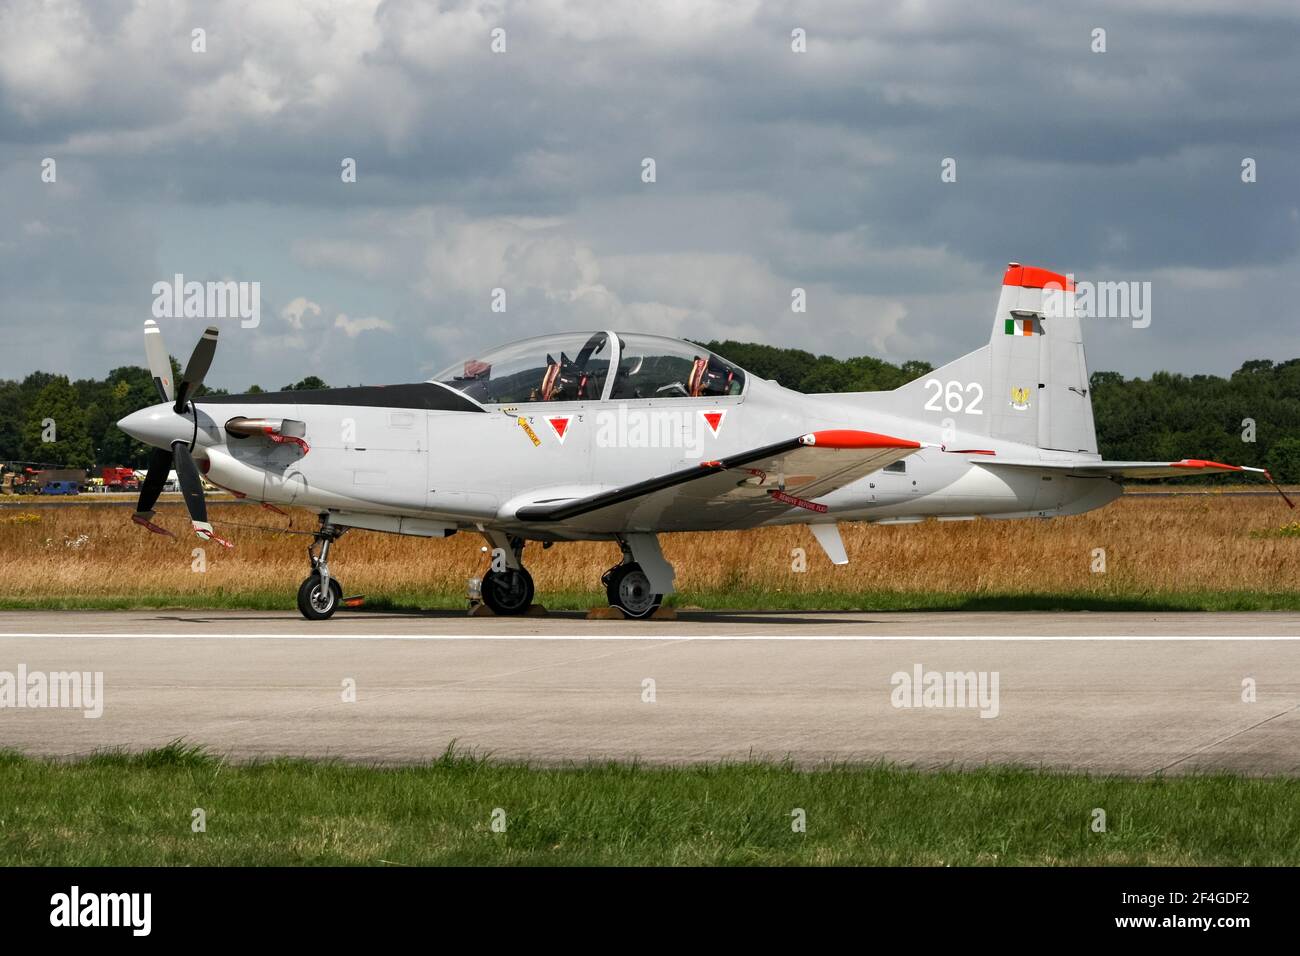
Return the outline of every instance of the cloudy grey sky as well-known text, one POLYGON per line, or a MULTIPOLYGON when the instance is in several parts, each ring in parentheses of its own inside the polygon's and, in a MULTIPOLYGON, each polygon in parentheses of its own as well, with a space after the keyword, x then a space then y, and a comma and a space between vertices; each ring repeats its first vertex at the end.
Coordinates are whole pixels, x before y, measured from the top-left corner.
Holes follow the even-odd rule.
MULTIPOLYGON (((255 330, 227 319, 211 384, 278 386, 311 373, 335 383, 416 381, 467 354, 533 332, 602 327, 765 342, 836 354, 943 362, 986 342, 1004 263, 1016 259, 1090 279, 1152 282, 1151 327, 1098 319, 1087 331, 1091 367, 1145 375, 1156 369, 1226 374, 1246 359, 1300 356, 1300 6, 1291 0, 1219 4, 1188 0, 1072 4, 939 2, 864 3, 650 2, 635 0, 428 3, 411 0, 233 0, 214 4, 115 0, 0 0, 0 377, 19 377, 36 368, 84 376, 143 361, 140 325, 150 315, 155 281, 170 279, 260 281, 263 319, 255 330), (807 289, 808 313, 791 313, 791 288, 807 289), (943 158, 957 159, 957 182, 940 182, 943 158), (356 158, 357 182, 341 182, 342 158, 356 158), (43 158, 56 159, 57 182, 41 182, 43 158), (1256 160, 1258 182, 1242 183, 1243 158, 1256 160), (507 290, 505 314, 490 311, 495 287, 507 290), (191 52, 192 29, 206 30, 206 53, 191 52), (643 158, 655 158, 657 182, 642 183, 643 158), (793 29, 806 30, 807 53, 791 51, 793 29), (490 50, 493 29, 505 29, 506 53, 490 50), (1106 53, 1092 52, 1094 27, 1106 30, 1106 53)), ((184 359, 205 323, 195 318, 163 321, 170 350, 184 359)))

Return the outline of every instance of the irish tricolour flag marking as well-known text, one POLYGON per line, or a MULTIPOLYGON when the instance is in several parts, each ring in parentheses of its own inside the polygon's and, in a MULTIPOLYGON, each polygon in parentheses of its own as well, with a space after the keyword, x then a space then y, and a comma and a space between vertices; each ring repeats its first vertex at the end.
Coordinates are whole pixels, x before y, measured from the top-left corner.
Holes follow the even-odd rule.
POLYGON ((1031 336, 1035 334, 1034 325, 1035 321, 1034 317, 1026 317, 1022 318, 1009 318, 1005 320, 1004 330, 1006 335, 1031 336))

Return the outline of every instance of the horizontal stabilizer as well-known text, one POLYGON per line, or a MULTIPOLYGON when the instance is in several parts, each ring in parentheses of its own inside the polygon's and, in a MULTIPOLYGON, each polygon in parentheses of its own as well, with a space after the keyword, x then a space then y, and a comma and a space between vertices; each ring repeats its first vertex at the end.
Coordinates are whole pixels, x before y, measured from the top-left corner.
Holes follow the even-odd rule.
POLYGON ((969 459, 985 466, 1042 469, 1067 472, 1074 475, 1142 479, 1169 477, 1187 477, 1197 475, 1239 473, 1259 474, 1275 488, 1290 507, 1294 507, 1294 503, 1281 489, 1268 471, 1262 468, 1222 463, 1201 459, 1184 459, 1174 462, 1080 460, 1075 462, 1018 460, 982 457, 969 459))

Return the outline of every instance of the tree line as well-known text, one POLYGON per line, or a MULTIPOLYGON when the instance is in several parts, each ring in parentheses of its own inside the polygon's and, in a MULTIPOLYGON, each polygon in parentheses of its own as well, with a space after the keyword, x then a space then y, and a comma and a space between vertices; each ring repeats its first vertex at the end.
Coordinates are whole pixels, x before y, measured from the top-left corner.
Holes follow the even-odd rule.
MULTIPOLYGON (((1189 456, 1267 468, 1281 481, 1300 482, 1300 358, 1282 362, 1251 360, 1227 377, 1156 372, 1149 378, 1127 378, 1115 372, 1094 372, 1090 385, 1100 453, 1112 460, 1175 460, 1189 456)), ((117 429, 115 423, 125 415, 159 401, 148 370, 126 365, 110 372, 106 378, 69 380, 66 376, 37 371, 20 381, 0 380, 0 460, 58 467, 146 466, 149 450, 117 429)), ((701 343, 752 373, 805 393, 890 390, 932 371, 930 363, 913 360, 896 365, 867 355, 845 359, 753 343, 717 341, 701 343)), ((301 390, 328 387, 312 375, 278 390, 301 390)), ((225 394, 224 389, 204 389, 205 393, 225 394)), ((174 380, 180 374, 173 358, 174 380)), ((256 384, 248 392, 264 391, 256 384)))
MULTIPOLYGON (((97 469, 109 466, 146 467, 151 450, 116 428, 116 422, 130 413, 160 402, 150 372, 142 367, 126 366, 112 370, 105 379, 70 379, 66 376, 36 371, 20 381, 0 379, 0 461, 35 467, 81 468, 97 469)), ((282 387, 280 391, 326 388, 326 383, 314 375, 282 387)), ((225 389, 203 387, 199 394, 227 394, 225 389)), ((179 364, 172 358, 173 382, 180 379, 179 364)), ((257 394, 266 390, 255 384, 247 391, 257 394)))

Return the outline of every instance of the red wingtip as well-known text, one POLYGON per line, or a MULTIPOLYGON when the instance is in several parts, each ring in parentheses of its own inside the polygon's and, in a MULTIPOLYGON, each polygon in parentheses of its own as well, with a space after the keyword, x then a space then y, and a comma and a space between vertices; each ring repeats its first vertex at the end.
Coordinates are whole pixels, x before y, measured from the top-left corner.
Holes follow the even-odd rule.
POLYGON ((921 443, 914 441, 865 431, 849 429, 833 429, 814 432, 803 436, 800 440, 804 445, 826 448, 839 449, 891 448, 921 448, 921 443))

